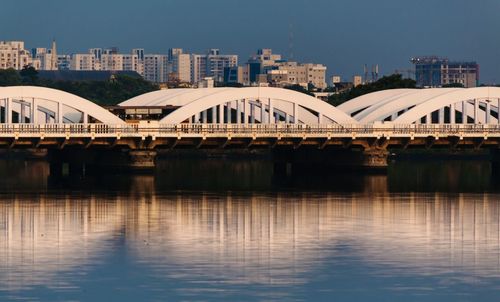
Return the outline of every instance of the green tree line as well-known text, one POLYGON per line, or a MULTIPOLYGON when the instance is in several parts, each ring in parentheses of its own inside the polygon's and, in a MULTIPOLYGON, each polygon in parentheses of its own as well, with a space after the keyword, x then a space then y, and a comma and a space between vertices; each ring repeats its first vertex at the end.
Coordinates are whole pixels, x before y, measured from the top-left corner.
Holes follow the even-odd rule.
POLYGON ((401 88, 416 88, 416 82, 411 79, 407 79, 403 78, 401 74, 394 74, 389 76, 385 76, 375 82, 357 86, 339 94, 335 94, 329 97, 328 102, 334 106, 339 105, 351 99, 370 93, 383 90, 401 88))
POLYGON ((57 89, 71 93, 94 102, 100 105, 115 105, 136 96, 159 89, 159 86, 143 79, 124 75, 115 75, 111 78, 105 81, 57 81, 39 78, 38 73, 34 68, 29 67, 19 71, 12 69, 0 70, 0 86, 18 86, 23 85, 47 87, 57 89))

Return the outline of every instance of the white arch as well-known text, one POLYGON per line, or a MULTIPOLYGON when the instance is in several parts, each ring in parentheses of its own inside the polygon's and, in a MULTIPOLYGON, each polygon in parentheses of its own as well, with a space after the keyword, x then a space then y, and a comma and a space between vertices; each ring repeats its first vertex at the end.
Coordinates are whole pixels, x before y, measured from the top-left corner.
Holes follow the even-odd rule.
POLYGON ((364 110, 355 117, 360 123, 372 123, 376 121, 381 121, 388 117, 401 111, 425 102, 439 96, 444 95, 459 90, 463 90, 463 88, 438 88, 434 89, 425 89, 419 90, 415 93, 407 94, 402 95, 384 103, 374 105, 364 110))
MULTIPOLYGON (((103 123, 110 124, 125 124, 125 122, 102 107, 90 101, 75 95, 62 91, 50 88, 30 86, 14 86, 12 87, 4 87, 0 88, 0 99, 6 100, 7 104, 12 102, 13 99, 18 100, 23 100, 31 104, 32 112, 35 112, 35 121, 29 121, 37 123, 36 118, 38 111, 42 109, 37 105, 37 100, 44 100, 57 103, 58 111, 64 112, 63 106, 71 107, 81 112, 84 116, 84 123, 88 115, 103 123), (36 107, 36 111, 32 109, 36 107)), ((56 122, 63 123, 63 114, 56 112, 58 116, 56 122)), ((6 114, 7 116, 11 114, 12 108, 6 108, 6 114)))
MULTIPOLYGON (((498 101, 493 102, 492 106, 497 107, 497 112, 500 101, 500 87, 479 87, 475 88, 462 89, 441 95, 436 96, 418 105, 394 120, 395 123, 407 124, 416 122, 419 119, 426 115, 456 103, 472 100, 492 100, 496 99, 498 101)), ((476 123, 481 122, 481 120, 475 121, 476 123)))
MULTIPOLYGON (((169 106, 184 106, 201 98, 210 95, 224 92, 225 91, 239 88, 201 88, 197 89, 170 89, 159 92, 148 93, 126 101, 120 104, 120 106, 169 106)), ((298 110, 299 112, 300 121, 307 124, 317 123, 318 117, 306 109, 299 106, 298 110)), ((278 101, 273 104, 274 108, 278 111, 293 117, 293 104, 286 102, 282 102, 278 101)), ((250 116, 250 103, 248 103, 244 111, 247 118, 250 116)), ((256 116, 255 120, 260 122, 260 116, 256 116)), ((257 106, 261 106, 260 102, 257 106)))
POLYGON ((154 106, 175 105, 175 102, 171 102, 170 100, 174 100, 183 99, 185 95, 188 95, 197 90, 196 89, 186 88, 177 88, 175 89, 164 89, 143 94, 130 99, 123 102, 118 105, 123 106, 154 106))
POLYGON ((350 100, 339 105, 337 108, 341 110, 350 115, 363 109, 368 108, 371 106, 382 103, 400 96, 418 92, 418 89, 403 88, 401 89, 392 89, 379 91, 363 95, 350 100))
POLYGON ((118 104, 121 106, 168 106, 166 105, 175 106, 184 106, 205 96, 230 90, 237 88, 201 88, 195 89, 191 88, 187 89, 177 89, 167 89, 144 94, 118 104))
MULTIPOLYGON (((200 88, 198 89, 168 89, 147 93, 133 98, 119 104, 121 106, 184 106, 201 98, 206 96, 224 92, 230 90, 237 89, 239 88, 200 88)), ((308 124, 317 123, 318 117, 306 109, 299 106, 299 121, 308 124)), ((293 104, 286 102, 282 102, 278 101, 273 104, 274 108, 278 111, 293 117, 293 104)), ((250 116, 250 103, 248 103, 244 111, 247 118, 250 116)), ((256 116, 255 120, 260 122, 260 116, 256 116)), ((259 103, 258 106, 263 105, 259 103)), ((265 104, 263 106, 267 108, 265 104)))
MULTIPOLYGON (((214 93, 208 94, 190 102, 176 110, 161 120, 160 122, 175 124, 180 123, 203 111, 207 110, 219 105, 223 105, 228 102, 246 99, 260 100, 260 101, 270 99, 294 104, 298 107, 303 107, 319 113, 334 122, 339 123, 353 124, 357 122, 348 115, 325 102, 302 93, 286 89, 263 87, 251 87, 249 88, 223 89, 219 90, 216 88, 206 90, 214 93)), ((265 102, 260 102, 265 106, 265 102)), ((300 120, 300 112, 298 114, 300 120)), ((290 110, 283 110, 288 112, 290 110)))

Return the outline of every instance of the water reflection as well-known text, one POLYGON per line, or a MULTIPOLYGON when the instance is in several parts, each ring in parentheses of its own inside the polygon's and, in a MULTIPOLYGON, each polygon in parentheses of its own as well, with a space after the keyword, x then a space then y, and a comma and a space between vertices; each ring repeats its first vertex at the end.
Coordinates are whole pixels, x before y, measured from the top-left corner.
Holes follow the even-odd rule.
MULTIPOLYGON (((36 286, 55 286, 78 290, 80 280, 120 250, 128 251, 130 263, 119 264, 126 266, 136 262, 147 271, 146 275, 167 282, 174 280, 185 282, 184 287, 176 289, 184 295, 205 296, 240 285, 263 285, 275 288, 274 294, 284 298, 296 286, 311 283, 318 278, 334 278, 337 272, 323 268, 349 263, 354 271, 362 266, 376 275, 439 276, 443 287, 476 282, 480 278, 500 278, 500 211, 498 195, 440 194, 379 194, 363 193, 351 194, 278 193, 274 194, 198 194, 152 195, 148 197, 114 196, 15 196, 11 200, 4 198, 0 204, 0 290, 28 290, 36 286)), ((153 286, 142 277, 136 286, 153 286)), ((158 295, 165 290, 165 284, 159 281, 158 295)), ((111 286, 119 286, 119 274, 114 282, 111 286)))

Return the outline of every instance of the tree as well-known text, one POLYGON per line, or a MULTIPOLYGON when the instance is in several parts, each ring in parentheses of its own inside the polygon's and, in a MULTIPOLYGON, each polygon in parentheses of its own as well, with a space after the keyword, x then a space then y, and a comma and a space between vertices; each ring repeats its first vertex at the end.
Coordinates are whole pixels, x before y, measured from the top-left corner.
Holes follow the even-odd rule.
POLYGON ((283 88, 296 91, 299 92, 309 95, 313 96, 315 95, 302 86, 298 84, 296 84, 292 85, 284 86, 283 88))
POLYGON ((239 88, 244 87, 244 85, 240 83, 232 82, 228 83, 224 82, 215 82, 215 87, 228 87, 239 88))
POLYGON ((403 79, 401 74, 394 74, 389 76, 385 76, 375 82, 357 86, 343 93, 337 94, 330 96, 328 102, 335 106, 343 103, 349 100, 360 96, 366 94, 378 91, 390 89, 403 88, 416 88, 416 82, 411 79, 403 79))
POLYGON ((16 70, 15 70, 11 68, 4 70, 0 70, 0 86, 14 86, 21 85, 21 78, 19 74, 16 70))
POLYGON ((448 84, 442 85, 443 88, 464 88, 464 85, 460 83, 452 83, 448 84))
POLYGON ((38 81, 38 72, 34 67, 30 66, 25 66, 19 73, 22 79, 22 83, 25 85, 36 85, 38 81))

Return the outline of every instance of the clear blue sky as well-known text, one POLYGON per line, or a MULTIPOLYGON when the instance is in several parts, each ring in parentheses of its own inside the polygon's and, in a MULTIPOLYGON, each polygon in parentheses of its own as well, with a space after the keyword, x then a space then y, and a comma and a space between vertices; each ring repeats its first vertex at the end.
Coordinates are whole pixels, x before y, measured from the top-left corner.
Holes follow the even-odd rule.
POLYGON ((379 64, 383 74, 391 73, 396 69, 410 68, 409 58, 418 55, 437 55, 459 60, 476 60, 481 66, 481 82, 500 83, 500 0, 323 0, 128 0, 0 0, 0 40, 25 40, 28 47, 48 47, 53 37, 58 41, 59 51, 69 53, 83 51, 92 47, 118 46, 123 52, 135 47, 143 47, 148 52, 166 53, 168 48, 181 47, 193 52, 202 52, 209 48, 221 48, 223 52, 239 54, 242 62, 258 48, 273 48, 276 52, 289 55, 289 29, 292 22, 294 30, 294 52, 296 60, 322 63, 328 66, 329 74, 339 74, 346 77, 362 73, 363 64, 379 64))

